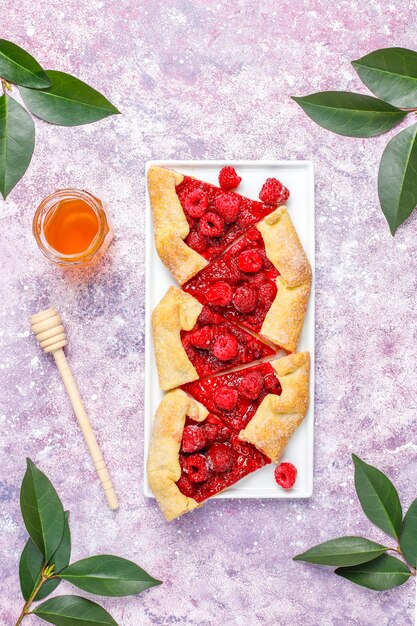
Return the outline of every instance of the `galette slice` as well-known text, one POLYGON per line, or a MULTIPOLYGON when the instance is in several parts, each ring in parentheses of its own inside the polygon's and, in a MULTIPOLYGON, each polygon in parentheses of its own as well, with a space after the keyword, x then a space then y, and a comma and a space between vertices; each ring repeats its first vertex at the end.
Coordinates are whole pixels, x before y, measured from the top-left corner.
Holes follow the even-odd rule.
POLYGON ((219 313, 202 304, 192 296, 175 287, 170 287, 164 297, 154 310, 152 317, 154 348, 160 384, 163 390, 175 388, 185 383, 277 354, 274 350, 248 332, 223 318, 219 313))
POLYGON ((222 421, 239 434, 239 438, 253 444, 273 461, 278 462, 291 436, 301 423, 307 412, 309 397, 309 381, 310 361, 308 352, 291 354, 274 360, 237 371, 211 377, 204 380, 188 383, 181 388, 194 398, 209 411, 218 415, 222 421))
POLYGON ((256 226, 252 228, 228 249, 222 256, 185 283, 183 289, 192 295, 203 304, 210 306, 225 317, 245 326, 274 344, 292 353, 296 348, 302 328, 311 287, 311 268, 289 215, 284 207, 280 207, 256 226))
POLYGON ((231 191, 225 191, 216 186, 165 168, 153 166, 148 170, 148 188, 153 215, 156 247, 162 261, 168 268, 176 280, 182 284, 217 257, 241 234, 274 210, 275 206, 252 200, 231 191))
POLYGON ((199 506, 211 497, 233 485, 247 475, 267 464, 271 461, 253 445, 240 440, 235 432, 182 391, 177 389, 167 393, 158 407, 155 418, 147 466, 149 484, 165 517, 169 521, 199 506))

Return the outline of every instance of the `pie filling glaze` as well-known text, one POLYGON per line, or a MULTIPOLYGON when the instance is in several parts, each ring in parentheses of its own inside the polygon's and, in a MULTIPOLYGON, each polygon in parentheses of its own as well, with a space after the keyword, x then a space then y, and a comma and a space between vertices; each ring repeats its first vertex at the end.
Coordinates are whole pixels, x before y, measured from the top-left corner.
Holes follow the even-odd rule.
POLYGON ((181 476, 176 484, 183 495, 193 498, 199 503, 224 490, 238 481, 245 476, 270 463, 269 458, 259 451, 251 444, 240 441, 236 433, 215 416, 210 413, 204 421, 199 423, 187 418, 183 434, 179 459, 181 470, 181 476))
POLYGON ((187 245, 209 261, 217 257, 242 233, 273 211, 276 207, 246 198, 234 192, 222 190, 218 187, 185 175, 181 183, 176 186, 176 192, 189 225, 190 231, 185 240, 187 245))
POLYGON ((204 405, 210 411, 220 416, 223 422, 237 433, 244 429, 267 394, 281 395, 282 389, 274 368, 267 362, 235 372, 232 372, 185 384, 182 389, 204 405))
POLYGON ((181 341, 188 357, 195 368, 200 378, 208 376, 222 370, 231 369, 239 365, 249 363, 275 354, 273 349, 234 324, 229 322, 209 307, 204 306, 192 331, 181 331, 181 341))
POLYGON ((277 294, 276 280, 279 274, 277 270, 267 257, 263 238, 258 229, 254 227, 226 251, 224 255, 205 268, 183 285, 183 289, 192 295, 203 304, 208 305, 226 317, 238 322, 256 332, 260 331, 266 315, 277 294))

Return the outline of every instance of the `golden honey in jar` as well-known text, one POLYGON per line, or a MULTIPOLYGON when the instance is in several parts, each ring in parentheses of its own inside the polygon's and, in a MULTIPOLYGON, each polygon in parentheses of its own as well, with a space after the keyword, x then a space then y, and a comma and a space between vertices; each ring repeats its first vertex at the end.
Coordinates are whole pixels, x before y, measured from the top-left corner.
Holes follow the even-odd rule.
POLYGON ((38 245, 47 258, 63 266, 81 266, 88 265, 99 259, 109 246, 113 236, 101 201, 88 192, 74 189, 59 190, 45 198, 36 211, 33 222, 33 231, 38 245))

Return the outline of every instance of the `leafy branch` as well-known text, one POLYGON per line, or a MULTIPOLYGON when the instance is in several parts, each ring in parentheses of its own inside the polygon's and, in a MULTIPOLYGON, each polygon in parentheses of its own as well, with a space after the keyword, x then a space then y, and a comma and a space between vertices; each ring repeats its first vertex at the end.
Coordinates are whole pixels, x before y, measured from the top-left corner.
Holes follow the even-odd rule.
POLYGON ((412 502, 403 520, 401 503, 395 487, 386 475, 376 468, 364 462, 357 455, 352 455, 355 468, 355 488, 363 510, 368 519, 396 541, 398 545, 386 546, 363 537, 353 536, 345 536, 330 540, 313 547, 305 552, 296 556, 294 560, 321 565, 336 566, 335 573, 359 585, 378 591, 387 590, 401 585, 417 573, 417 499, 412 502), (394 552, 397 556, 392 556, 387 552, 394 552))
POLYGON ((34 57, 14 43, 0 39, 0 80, 3 93, 0 97, 0 193, 5 198, 25 173, 32 158, 35 142, 35 126, 29 112, 11 96, 12 90, 11 84, 17 85, 22 99, 28 110, 37 117, 49 123, 65 126, 71 126, 91 123, 120 112, 102 94, 72 75, 54 70, 44 70, 34 57))
MULTIPOLYGON (((407 116, 417 112, 417 52, 403 48, 388 48, 375 51, 353 62, 353 66, 362 81, 376 97, 342 91, 321 92, 301 97, 292 97, 309 117, 322 127, 341 135, 353 137, 372 137, 386 132, 394 127, 407 116)), ((413 124, 401 132, 388 142, 381 159, 378 177, 378 193, 382 210, 388 222, 392 235, 396 233, 399 226, 410 216, 417 204, 417 124, 413 124)))
POLYGON ((70 564, 71 542, 69 523, 69 513, 64 511, 60 498, 48 478, 28 458, 26 472, 22 483, 20 499, 22 515, 29 537, 20 558, 19 571, 21 589, 25 603, 15 625, 19 626, 27 615, 36 615, 45 621, 60 626, 67 623, 73 626, 91 624, 114 626, 118 625, 108 612, 99 605, 83 597, 70 595, 53 597, 33 608, 33 603, 45 599, 64 579, 80 589, 98 595, 118 597, 137 594, 160 583, 132 561, 112 555, 100 555, 86 558, 70 564))

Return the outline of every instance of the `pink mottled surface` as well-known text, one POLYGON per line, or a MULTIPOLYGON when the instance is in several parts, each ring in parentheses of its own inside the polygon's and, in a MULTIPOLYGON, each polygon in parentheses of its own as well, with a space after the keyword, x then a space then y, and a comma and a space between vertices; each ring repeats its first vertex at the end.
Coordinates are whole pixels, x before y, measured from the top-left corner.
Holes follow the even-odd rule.
MULTIPOLYGON (((27 454, 50 475, 71 515, 75 559, 99 552, 113 552, 138 561, 165 584, 135 598, 102 601, 120 625, 267 626, 404 626, 413 622, 414 582, 382 595, 356 587, 323 569, 291 561, 291 556, 315 543, 340 534, 368 533, 378 541, 383 536, 367 522, 353 494, 351 451, 386 470, 399 486, 406 506, 415 497, 416 437, 416 215, 392 238, 378 205, 375 170, 388 136, 367 140, 340 138, 314 125, 288 97, 330 88, 364 91, 349 61, 381 46, 415 47, 415 1, 238 1, 228 2, 108 0, 25 0, 2 3, 2 36, 32 50, 44 66, 72 72, 107 94, 124 114, 98 124, 74 129, 53 127, 38 121, 36 153, 26 177, 1 205, 1 344, 0 622, 12 626, 22 606, 18 577, 18 556, 26 539, 17 498, 27 454), (142 446, 144 358, 144 162, 151 158, 229 158, 251 159, 313 159, 316 167, 317 269, 317 332, 315 492, 311 501, 216 501, 168 526, 156 506, 142 495, 142 446), (88 189, 103 199, 116 227, 116 238, 105 261, 92 276, 66 276, 39 253, 30 229, 35 207, 46 194, 65 185, 88 189), (121 510, 113 516, 106 507, 56 370, 29 334, 29 314, 53 304, 61 310, 67 326, 70 359, 121 498, 121 510)), ((59 591, 69 593, 74 589, 63 582, 59 591)))

